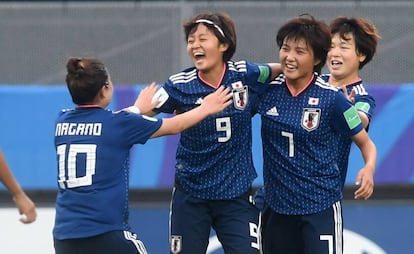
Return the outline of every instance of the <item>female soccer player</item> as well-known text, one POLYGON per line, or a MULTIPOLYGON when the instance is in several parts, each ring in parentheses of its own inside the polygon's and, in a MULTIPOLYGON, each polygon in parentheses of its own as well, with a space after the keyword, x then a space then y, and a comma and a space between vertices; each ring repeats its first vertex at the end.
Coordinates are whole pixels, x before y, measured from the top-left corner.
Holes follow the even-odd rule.
POLYGON ((12 196, 18 210, 21 215, 20 221, 25 224, 31 223, 35 221, 37 216, 35 204, 33 202, 26 194, 23 190, 20 185, 14 177, 5 159, 2 151, 0 149, 0 182, 2 182, 12 196))
POLYGON ((156 110, 158 112, 185 112, 197 106, 202 97, 214 91, 221 85, 233 90, 233 105, 216 115, 209 117, 181 134, 176 155, 175 176, 175 186, 172 197, 170 227, 170 241, 171 253, 192 254, 206 254, 211 227, 215 230, 218 238, 227 254, 259 254, 259 211, 252 203, 251 189, 253 180, 257 177, 252 158, 252 108, 258 96, 275 76, 273 72, 273 64, 259 64, 243 61, 235 61, 231 59, 236 49, 236 36, 234 24, 230 17, 223 13, 201 13, 186 21, 183 26, 187 45, 187 52, 194 65, 170 77, 159 93, 160 98, 165 98, 156 110))
MULTIPOLYGON (((311 15, 303 15, 289 21, 279 29, 276 40, 280 48, 279 57, 283 73, 271 84, 261 98, 258 108, 262 121, 262 139, 263 145, 265 202, 268 207, 265 211, 267 224, 263 231, 263 253, 322 253, 337 254, 342 253, 342 217, 341 212, 342 182, 337 163, 339 137, 338 132, 349 137, 358 145, 365 161, 365 170, 374 172, 376 161, 376 147, 367 134, 355 109, 342 92, 327 83, 318 76, 325 62, 331 43, 329 27, 323 22, 316 20, 311 15)), ((371 195, 364 192, 361 197, 371 195)))
MULTIPOLYGON (((366 64, 370 62, 375 54, 380 37, 375 26, 364 18, 356 17, 349 18, 341 16, 332 20, 330 24, 331 36, 331 46, 327 56, 327 64, 330 74, 323 74, 322 78, 338 88, 342 88, 345 94, 349 96, 357 110, 365 129, 367 130, 375 108, 375 101, 365 88, 359 74, 359 72, 366 64)), ((344 185, 348 168, 348 162, 352 141, 347 135, 343 135, 340 141, 339 150, 338 164, 341 174, 342 182, 342 186, 344 185)), ((355 191, 355 198, 360 198, 362 192, 373 192, 374 184, 372 171, 363 170, 358 173, 356 184, 361 186, 355 191)), ((367 199, 370 195, 365 197, 367 199)))
POLYGON ((105 109, 109 104, 113 95, 113 85, 108 72, 103 63, 96 59, 90 58, 70 58, 67 63, 66 82, 73 101, 78 106, 74 109, 61 111, 56 120, 55 127, 55 144, 57 155, 58 186, 59 190, 56 203, 56 215, 53 233, 55 250, 57 254, 99 254, 103 253, 114 254, 123 253, 140 254, 147 253, 143 244, 131 230, 128 224, 129 152, 133 144, 144 144, 148 139, 170 134, 176 134, 190 127, 203 119, 220 111, 231 104, 231 95, 229 89, 221 87, 213 93, 203 95, 201 105, 188 112, 172 118, 158 119, 147 117, 134 113, 140 108, 143 112, 156 105, 157 101, 150 103, 157 86, 152 85, 142 91, 134 106, 122 111, 114 112, 105 109))

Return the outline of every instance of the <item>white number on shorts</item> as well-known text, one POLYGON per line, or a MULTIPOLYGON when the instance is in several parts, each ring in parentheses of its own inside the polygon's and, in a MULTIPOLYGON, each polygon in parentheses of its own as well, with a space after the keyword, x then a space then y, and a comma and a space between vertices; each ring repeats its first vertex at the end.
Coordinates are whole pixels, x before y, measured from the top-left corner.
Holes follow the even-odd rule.
POLYGON ((73 188, 83 186, 87 186, 92 184, 92 177, 95 173, 96 153, 96 144, 73 144, 69 146, 68 156, 66 153, 66 144, 57 146, 57 154, 59 157, 59 170, 58 177, 59 175, 58 183, 61 188, 73 188), (80 177, 76 177, 76 162, 78 154, 86 154, 86 164, 85 162, 86 170, 85 175, 80 177), (67 159, 67 170, 65 170, 65 163, 67 159))
POLYGON ((251 247, 254 248, 259 249, 259 232, 258 227, 255 223, 251 223, 250 221, 249 225, 250 229, 250 236, 254 237, 257 240, 252 242, 251 243, 251 247))
POLYGON ((320 235, 320 240, 323 241, 327 241, 328 243, 328 254, 333 254, 333 236, 331 235, 320 235))
POLYGON ((221 118, 216 118, 216 130, 225 132, 225 136, 221 137, 218 138, 218 142, 227 142, 231 137, 231 124, 230 117, 225 117, 221 118))

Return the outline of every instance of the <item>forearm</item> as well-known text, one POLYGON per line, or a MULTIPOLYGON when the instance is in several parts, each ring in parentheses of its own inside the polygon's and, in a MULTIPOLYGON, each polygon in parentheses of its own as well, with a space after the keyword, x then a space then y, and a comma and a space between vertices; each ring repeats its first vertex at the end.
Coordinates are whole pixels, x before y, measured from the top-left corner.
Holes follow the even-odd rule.
POLYGON ((0 150, 0 180, 5 186, 11 194, 11 195, 16 196, 23 193, 23 191, 21 187, 14 177, 10 169, 7 164, 2 152, 0 150))
POLYGON ((367 138, 365 141, 361 142, 356 142, 356 143, 360 149, 363 158, 365 163, 365 168, 371 170, 373 174, 374 173, 376 165, 377 157, 377 152, 375 144, 374 144, 370 138, 369 139, 367 134, 367 138))
POLYGON ((195 125, 210 115, 206 110, 204 110, 202 106, 198 106, 192 110, 182 113, 170 118, 164 118, 162 124, 160 128, 157 132, 152 135, 152 137, 157 137, 166 135, 170 135, 177 134, 195 125))
POLYGON ((358 111, 358 114, 360 118, 365 129, 367 129, 368 123, 369 125, 369 120, 367 115, 364 112, 358 111))

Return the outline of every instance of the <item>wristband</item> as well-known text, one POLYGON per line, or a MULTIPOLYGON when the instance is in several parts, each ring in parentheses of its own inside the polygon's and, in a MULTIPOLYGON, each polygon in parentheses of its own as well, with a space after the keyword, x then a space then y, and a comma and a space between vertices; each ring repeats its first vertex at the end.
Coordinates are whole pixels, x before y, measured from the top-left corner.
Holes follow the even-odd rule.
POLYGON ((131 106, 127 108, 130 112, 138 114, 140 114, 140 111, 138 107, 136 106, 131 106))

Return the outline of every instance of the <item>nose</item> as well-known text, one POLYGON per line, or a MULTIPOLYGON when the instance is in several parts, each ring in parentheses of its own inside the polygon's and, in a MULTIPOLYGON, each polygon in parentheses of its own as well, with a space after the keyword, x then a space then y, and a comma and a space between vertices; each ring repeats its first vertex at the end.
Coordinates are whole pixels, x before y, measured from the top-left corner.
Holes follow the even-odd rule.
POLYGON ((339 49, 336 47, 331 47, 328 52, 328 55, 334 56, 338 56, 339 54, 339 49))
POLYGON ((191 43, 190 47, 193 48, 198 48, 200 45, 199 40, 195 40, 191 43))

